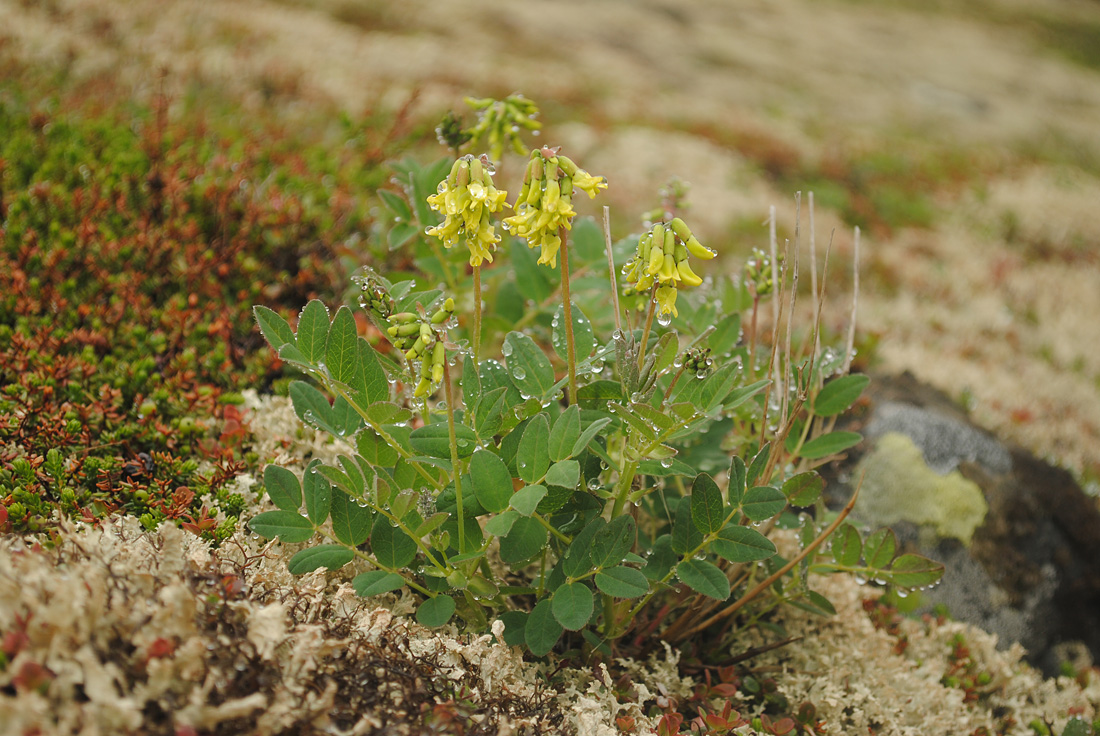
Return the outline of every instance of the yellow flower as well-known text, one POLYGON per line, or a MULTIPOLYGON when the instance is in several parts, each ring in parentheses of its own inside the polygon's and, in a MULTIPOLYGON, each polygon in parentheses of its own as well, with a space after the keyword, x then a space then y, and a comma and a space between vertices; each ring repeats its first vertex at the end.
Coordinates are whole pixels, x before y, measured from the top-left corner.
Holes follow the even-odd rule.
POLYGON ((526 240, 528 247, 541 249, 538 263, 555 267, 561 246, 560 230, 569 230, 576 213, 572 205, 572 196, 578 181, 583 182, 583 188, 593 196, 598 188, 607 188, 601 177, 593 177, 580 169, 567 157, 556 155, 556 150, 544 148, 532 152, 521 190, 514 206, 515 214, 503 220, 505 228, 526 240))
POLYGON ((444 215, 443 223, 426 229, 429 236, 438 237, 448 249, 463 241, 469 250, 471 266, 480 266, 484 261, 493 262, 492 251, 500 240, 490 215, 505 206, 507 193, 494 187, 486 159, 468 155, 456 160, 447 179, 440 184, 436 194, 427 197, 428 206, 444 215))
POLYGON ((675 305, 677 296, 677 290, 675 286, 668 285, 658 287, 655 297, 658 305, 658 311, 660 315, 670 314, 673 316, 678 316, 678 312, 675 305))

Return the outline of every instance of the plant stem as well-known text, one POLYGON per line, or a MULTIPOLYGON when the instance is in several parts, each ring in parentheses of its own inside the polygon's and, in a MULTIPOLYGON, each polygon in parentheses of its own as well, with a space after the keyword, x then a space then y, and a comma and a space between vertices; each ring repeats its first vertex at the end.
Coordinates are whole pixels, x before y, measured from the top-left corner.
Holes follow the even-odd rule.
POLYGON ((573 403, 577 402, 576 360, 569 281, 568 252, 568 233, 564 226, 559 229, 559 235, 561 242, 560 250, 563 306, 567 344, 567 367, 569 379, 569 387, 568 402, 573 403))
POLYGON ((481 269, 480 264, 473 266, 473 289, 475 301, 474 321, 472 329, 472 339, 473 359, 476 368, 479 365, 480 359, 480 345, 482 314, 482 302, 481 269))
POLYGON ((639 348, 638 367, 640 371, 644 364, 644 359, 647 345, 654 317, 656 305, 655 293, 659 285, 655 282, 651 289, 647 316, 639 348))
POLYGON ((456 493, 458 524, 458 548, 460 553, 465 552, 464 535, 464 521, 463 496, 461 482, 461 470, 459 466, 459 462, 454 415, 454 406, 452 386, 448 360, 444 357, 443 367, 444 375, 443 380, 447 404, 446 408, 448 423, 448 431, 451 459, 456 493))
POLYGON ((628 461, 624 466, 614 493, 615 497, 615 501, 612 511, 611 518, 614 519, 621 515, 623 509, 627 501, 636 473, 638 465, 638 461, 628 461))

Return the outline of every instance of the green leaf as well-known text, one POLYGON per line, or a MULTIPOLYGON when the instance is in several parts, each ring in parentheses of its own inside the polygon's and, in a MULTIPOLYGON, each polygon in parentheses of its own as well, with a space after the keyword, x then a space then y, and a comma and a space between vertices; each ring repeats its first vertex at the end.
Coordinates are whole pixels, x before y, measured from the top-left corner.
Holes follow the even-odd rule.
POLYGON ((789 478, 782 486, 782 492, 787 498, 791 506, 804 507, 813 505, 821 495, 824 487, 824 481, 816 471, 808 471, 789 478))
POLYGON ((863 553, 864 559, 868 567, 875 569, 885 569, 894 558, 897 548, 897 540, 893 531, 887 527, 878 530, 870 535, 864 544, 863 553))
POLYGON ((718 567, 711 563, 703 560, 690 559, 680 563, 677 567, 677 576, 689 587, 697 592, 717 600, 726 600, 730 594, 730 584, 724 573, 718 567))
POLYGON ((447 595, 438 595, 424 601, 418 608, 415 615, 417 621, 422 625, 429 628, 436 628, 445 624, 450 620, 456 609, 455 599, 447 595))
POLYGON ((371 550, 375 557, 381 565, 391 568, 404 568, 415 558, 418 549, 415 541, 400 529, 392 525, 389 519, 379 513, 376 518, 370 534, 371 550))
POLYGON ((820 436, 804 444, 798 454, 802 459, 822 459, 843 451, 858 444, 862 439, 860 434, 853 432, 837 431, 820 436))
POLYGON ((748 468, 745 479, 746 487, 751 487, 755 485, 761 474, 765 469, 770 458, 771 448, 770 443, 765 443, 760 449, 748 468))
MULTIPOLYGON (((414 429, 409 436, 410 443, 414 451, 425 456, 450 460, 451 456, 449 426, 444 422, 439 422, 414 429)), ((469 457, 477 447, 477 437, 474 431, 464 424, 456 423, 455 428, 456 444, 459 458, 469 457)))
POLYGON ((704 534, 708 534, 722 528, 725 518, 720 489, 713 479, 705 473, 699 473, 692 484, 691 497, 692 521, 697 529, 704 534))
POLYGON ((612 420, 607 417, 602 417, 593 421, 581 432, 573 446, 570 456, 575 456, 581 454, 604 427, 611 424, 612 420))
POLYGON ((605 568, 618 565, 630 551, 635 542, 637 534, 635 521, 631 516, 625 514, 613 519, 593 541, 590 556, 590 564, 596 568, 605 568))
POLYGON ((578 402, 583 409, 605 409, 608 401, 621 401, 623 397, 621 385, 618 381, 614 381, 607 379, 600 379, 588 384, 583 385, 578 388, 578 402))
MULTIPOLYGON (((574 336, 575 358, 577 362, 583 361, 592 353, 597 345, 591 323, 575 302, 571 302, 571 314, 574 336)), ((551 343, 558 356, 564 361, 568 360, 567 338, 565 328, 564 303, 558 306, 552 321, 552 328, 551 343)))
POLYGON ((369 428, 363 428, 356 437, 356 447, 359 454, 368 462, 377 467, 393 467, 400 458, 399 452, 380 437, 376 432, 369 428))
POLYGON ((405 580, 401 575, 381 570, 374 570, 357 575, 352 582, 352 587, 360 597, 369 597, 395 591, 405 586, 405 580))
POLYGON ((500 556, 503 561, 510 564, 515 564, 530 559, 539 553, 546 545, 548 538, 548 531, 534 518, 521 516, 515 520, 508 534, 500 540, 500 556))
POLYGON ((777 551, 775 546, 765 535, 754 529, 733 522, 720 530, 718 537, 710 544, 710 550, 728 561, 736 563, 747 562, 767 559, 775 555, 777 551))
POLYGON ((690 465, 676 458, 667 458, 663 460, 646 460, 639 463, 637 471, 639 475, 648 475, 658 477, 665 477, 679 475, 689 476, 697 474, 697 470, 690 465))
POLYGON ((591 617, 594 610, 594 597, 590 588, 582 582, 574 582, 559 587, 555 592, 552 599, 552 611, 555 619, 567 630, 576 631, 584 627, 591 617))
POLYGON ((305 361, 316 365, 324 361, 329 327, 329 321, 328 310, 321 301, 313 299, 304 307, 299 316, 296 343, 297 347, 305 361))
POLYGON ((722 403, 730 393, 739 378, 740 365, 733 363, 727 363, 705 379, 694 400, 704 414, 708 414, 722 403))
POLYGON ((724 407, 727 412, 731 411, 762 391, 771 381, 763 380, 732 391, 726 398, 724 402, 724 407))
POLYGON ((549 653, 560 638, 564 630, 553 614, 551 600, 545 599, 537 604, 528 616, 525 626, 524 637, 528 648, 533 655, 541 657, 549 653))
POLYGON ((331 512, 333 532, 339 541, 350 546, 357 546, 367 540, 370 535, 371 525, 374 515, 370 509, 361 507, 345 492, 337 490, 332 493, 331 500, 331 512))
POLYGON ((656 539, 644 566, 641 571, 648 580, 654 581, 663 579, 677 562, 678 557, 673 548, 671 535, 663 534, 656 539))
POLYGON ((731 506, 738 507, 742 503, 746 488, 746 476, 747 478, 746 466, 743 459, 738 456, 733 456, 731 463, 731 467, 729 473, 728 492, 728 501, 731 506))
POLYGON ((304 498, 308 517, 316 524, 320 525, 327 519, 331 509, 332 489, 328 482, 316 469, 321 461, 313 461, 307 467, 303 481, 304 498))
POLYGON ((512 477, 505 463, 495 454, 487 450, 477 450, 471 457, 469 470, 474 492, 480 504, 490 513, 499 513, 507 508, 513 495, 512 477))
POLYGON ((253 309, 253 313, 261 332, 269 344, 277 353, 282 346, 286 344, 296 345, 296 338, 294 332, 286 321, 274 311, 261 305, 255 305, 253 309))
POLYGON ((486 522, 484 528, 485 532, 494 536, 503 537, 508 535, 514 523, 521 515, 518 511, 510 509, 494 516, 486 522))
POLYGON ((703 537, 692 521, 692 502, 690 497, 683 497, 677 500, 672 531, 672 547, 677 553, 684 554, 696 548, 702 541, 703 537))
POLYGON ((909 588, 918 588, 932 585, 939 581, 944 573, 944 565, 915 554, 905 554, 898 557, 891 566, 890 570, 885 576, 886 580, 900 587, 909 588))
POLYGON ((859 398, 863 391, 870 382, 870 378, 864 375, 846 375, 831 381, 823 387, 813 401, 813 413, 818 416, 825 417, 837 415, 849 408, 859 398))
POLYGON ((278 352, 280 360, 307 373, 315 368, 314 364, 309 363, 296 345, 287 343, 283 345, 278 352))
POLYGON ((291 574, 300 575, 323 567, 335 571, 354 559, 354 551, 339 545, 326 544, 302 550, 295 554, 288 563, 288 569, 291 574))
POLYGON ((508 371, 514 384, 524 396, 543 397, 555 383, 555 375, 550 361, 539 346, 528 336, 520 332, 512 331, 507 334, 501 349, 506 356, 508 371))
POLYGON ((727 354, 739 342, 741 335, 741 321, 740 314, 733 312, 718 321, 715 325, 715 329, 707 339, 714 355, 719 356, 727 354))
POLYGON ((528 485, 513 494, 510 500, 511 507, 523 516, 531 516, 536 510, 538 505, 547 494, 548 490, 545 486, 539 485, 528 485))
POLYGON ((575 254, 581 262, 593 262, 606 263, 605 254, 605 243, 601 225, 591 217, 579 217, 574 220, 569 246, 571 256, 575 254))
POLYGON ((520 442, 517 457, 517 469, 519 477, 527 483, 533 483, 541 479, 545 474, 549 466, 548 446, 550 430, 548 416, 544 413, 540 413, 531 419, 524 431, 520 442))
POLYGON ((504 419, 503 415, 507 407, 508 397, 507 393, 508 389, 504 387, 499 387, 488 391, 480 397, 476 410, 474 419, 476 434, 483 439, 489 439, 500 430, 504 419))
POLYGON ((554 424, 549 436, 548 449, 549 456, 552 461, 564 460, 574 455, 574 448, 580 438, 581 428, 580 406, 574 403, 560 414, 554 424))
POLYGON ((562 460, 564 461, 554 463, 547 471, 545 477, 547 485, 556 486, 567 488, 575 488, 579 482, 580 474, 580 469, 579 462, 575 460, 562 460))
POLYGON ((363 424, 362 418, 351 404, 342 396, 336 396, 332 406, 332 424, 335 434, 341 437, 351 437, 363 424))
POLYGON ((568 549, 566 550, 562 564, 562 572, 568 577, 575 578, 589 571, 593 566, 591 561, 593 547, 597 538, 606 532, 607 523, 601 516, 595 516, 574 538, 568 549))
POLYGON ((782 492, 769 486, 757 486, 752 488, 746 493, 741 506, 742 513, 752 521, 762 521, 770 518, 784 509, 788 501, 782 492))
POLYGON ((366 415, 373 424, 380 425, 403 423, 407 422, 413 415, 409 409, 400 406, 395 403, 387 401, 377 401, 366 408, 366 415))
POLYGON ((789 601, 791 605, 816 615, 825 616, 832 616, 836 614, 835 608, 827 598, 821 594, 811 590, 805 590, 803 598, 796 598, 789 601))
POLYGON ((343 306, 337 312, 330 327, 326 347, 326 362, 329 372, 333 379, 348 386, 354 392, 365 393, 365 382, 361 364, 359 360, 358 339, 356 324, 350 308, 343 306))
POLYGON ((414 538, 420 539, 432 533, 450 518, 450 514, 446 512, 437 512, 428 517, 423 523, 416 527, 413 534, 414 538))
POLYGON ((359 371, 362 375, 362 384, 363 408, 377 402, 384 401, 389 398, 389 384, 384 370, 375 349, 362 336, 357 339, 359 371))
POLYGON ((832 554, 837 564, 846 567, 853 567, 859 564, 862 548, 862 541, 858 530, 851 523, 845 523, 834 532, 831 541, 831 548, 832 554))
POLYGON ((1096 736, 1094 729, 1086 720, 1075 716, 1067 721, 1063 730, 1060 736, 1096 736))
POLYGON ((254 532, 265 538, 270 539, 278 536, 282 542, 287 543, 305 542, 313 536, 314 528, 310 521, 295 511, 285 510, 279 510, 260 513, 250 519, 248 523, 249 528, 254 532))
POLYGON ((504 643, 509 646, 521 646, 525 644, 524 630, 528 616, 527 612, 523 611, 505 611, 499 615, 498 619, 505 624, 505 629, 503 635, 504 643))
POLYGON ((641 571, 621 565, 600 570, 595 576, 595 583, 601 592, 619 598, 636 598, 646 594, 649 590, 649 583, 646 577, 641 571))
POLYGON ((298 479, 292 471, 274 464, 269 464, 264 471, 264 483, 269 496, 274 504, 280 509, 297 512, 302 502, 302 489, 298 479))

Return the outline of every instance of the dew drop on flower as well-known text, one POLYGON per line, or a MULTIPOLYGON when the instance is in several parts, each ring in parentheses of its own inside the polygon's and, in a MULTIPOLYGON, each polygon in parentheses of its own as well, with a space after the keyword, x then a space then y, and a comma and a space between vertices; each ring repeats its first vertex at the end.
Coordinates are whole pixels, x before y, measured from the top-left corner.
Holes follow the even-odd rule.
POLYGON ((672 317, 671 313, 662 313, 657 317, 657 321, 660 326, 665 327, 671 325, 672 317))

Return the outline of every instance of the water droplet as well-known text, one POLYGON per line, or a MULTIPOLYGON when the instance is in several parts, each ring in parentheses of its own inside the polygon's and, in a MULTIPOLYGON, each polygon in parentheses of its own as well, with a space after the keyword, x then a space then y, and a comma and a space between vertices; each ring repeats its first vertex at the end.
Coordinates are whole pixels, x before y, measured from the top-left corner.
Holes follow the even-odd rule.
POLYGON ((598 477, 595 477, 588 480, 586 484, 589 490, 595 491, 601 487, 600 481, 598 477))
POLYGON ((513 347, 511 342, 505 341, 501 348, 501 352, 503 356, 507 358, 511 355, 513 351, 513 347))
POLYGON ((673 458, 669 457, 670 458, 665 458, 660 461, 660 464, 663 468, 667 469, 671 467, 673 463, 673 458))
POLYGON ((521 367, 518 366, 513 369, 512 376, 517 380, 523 380, 526 376, 525 370, 521 367))
POLYGON ((902 588, 895 588, 895 592, 898 598, 907 598, 911 592, 908 589, 902 588))
POLYGON ((678 369, 683 366, 684 361, 683 356, 677 355, 673 362, 673 366, 678 369))
POLYGON ((857 584, 862 585, 866 585, 868 581, 866 577, 862 575, 857 574, 852 576, 857 584))
POLYGON ((657 320, 658 324, 663 327, 666 327, 670 325, 672 320, 672 316, 671 313, 662 313, 658 315, 657 320))

